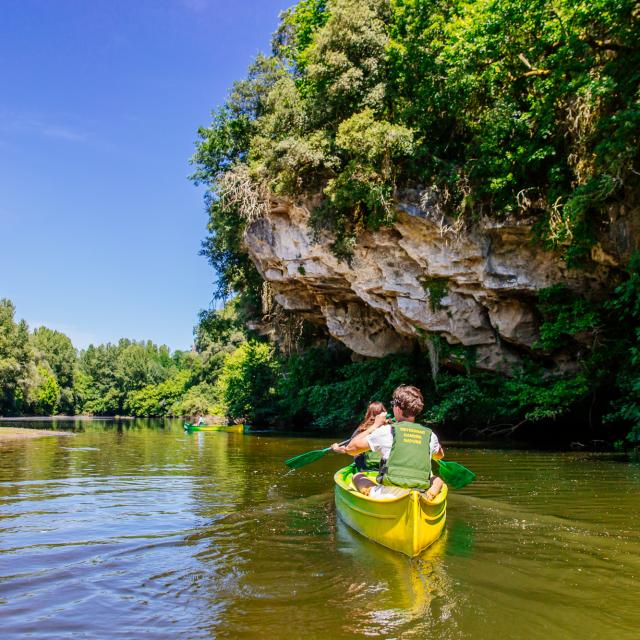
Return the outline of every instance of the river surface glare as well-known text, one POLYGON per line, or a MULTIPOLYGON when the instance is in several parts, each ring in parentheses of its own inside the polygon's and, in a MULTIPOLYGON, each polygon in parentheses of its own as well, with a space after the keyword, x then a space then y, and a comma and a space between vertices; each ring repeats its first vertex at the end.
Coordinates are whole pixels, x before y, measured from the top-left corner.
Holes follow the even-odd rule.
POLYGON ((464 463, 479 475, 475 483, 450 495, 445 536, 421 556, 412 560, 367 541, 336 519, 332 474, 348 460, 332 453, 314 464, 289 473, 282 461, 298 453, 328 445, 326 439, 281 437, 267 434, 184 433, 180 421, 57 422, 55 427, 75 429, 76 436, 0 442, 0 610, 2 639, 119 639, 292 638, 568 639, 640 639, 640 465, 621 463, 612 455, 447 448, 447 458, 464 463))

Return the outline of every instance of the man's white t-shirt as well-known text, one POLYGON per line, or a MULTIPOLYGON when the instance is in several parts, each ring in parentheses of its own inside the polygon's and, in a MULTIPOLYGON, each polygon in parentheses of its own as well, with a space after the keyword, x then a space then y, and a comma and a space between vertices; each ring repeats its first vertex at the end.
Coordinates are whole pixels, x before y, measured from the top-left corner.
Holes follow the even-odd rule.
MULTIPOLYGON (((371 450, 380 452, 383 459, 387 460, 389 456, 393 443, 393 436, 390 424, 385 424, 378 428, 369 435, 367 439, 368 444, 371 450)), ((439 441, 436 435, 432 431, 430 441, 430 449, 432 455, 440 449, 439 441)))

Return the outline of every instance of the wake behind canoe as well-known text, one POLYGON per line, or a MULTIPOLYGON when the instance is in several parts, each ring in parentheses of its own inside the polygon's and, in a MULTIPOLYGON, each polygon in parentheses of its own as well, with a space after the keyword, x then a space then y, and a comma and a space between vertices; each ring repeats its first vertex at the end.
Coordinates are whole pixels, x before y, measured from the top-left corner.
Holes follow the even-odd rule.
MULTIPOLYGON (((382 545, 405 554, 411 557, 416 556, 439 538, 444 528, 446 517, 446 506, 447 488, 446 484, 433 501, 429 501, 419 491, 397 488, 397 495, 385 500, 375 499, 360 493, 352 486, 353 465, 338 470, 334 476, 336 508, 339 516, 345 523, 363 535, 382 545)), ((370 475, 375 478, 375 472, 370 475)))

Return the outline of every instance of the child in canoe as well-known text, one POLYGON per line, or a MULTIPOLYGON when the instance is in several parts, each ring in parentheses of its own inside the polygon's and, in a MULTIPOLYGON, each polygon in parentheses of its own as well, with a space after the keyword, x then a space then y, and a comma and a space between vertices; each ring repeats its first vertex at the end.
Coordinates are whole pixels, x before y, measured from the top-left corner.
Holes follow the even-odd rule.
MULTIPOLYGON (((371 402, 368 407, 362 423, 356 428, 351 437, 352 441, 358 435, 363 433, 366 430, 372 427, 377 416, 382 414, 387 415, 387 411, 383 403, 379 402, 371 402)), ((357 455, 354 457, 354 463, 358 471, 373 470, 379 470, 381 456, 379 452, 368 451, 357 455)))
POLYGON ((332 445, 332 450, 354 456, 369 451, 380 452, 382 459, 377 483, 362 473, 353 476, 353 484, 361 493, 382 499, 386 498, 386 487, 398 487, 424 490, 428 499, 432 501, 440 491, 443 483, 439 477, 431 478, 431 459, 440 459, 444 457, 444 452, 435 434, 429 428, 415 422, 417 415, 422 411, 424 404, 422 393, 416 387, 402 385, 394 391, 391 403, 396 424, 387 424, 386 412, 382 412, 376 416, 371 426, 364 429, 351 440, 346 446, 332 445))

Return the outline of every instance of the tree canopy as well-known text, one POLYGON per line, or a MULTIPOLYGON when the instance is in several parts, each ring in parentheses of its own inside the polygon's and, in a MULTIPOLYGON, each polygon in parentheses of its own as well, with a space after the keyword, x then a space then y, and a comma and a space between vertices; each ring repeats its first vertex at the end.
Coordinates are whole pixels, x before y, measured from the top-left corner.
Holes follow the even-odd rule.
POLYGON ((640 142, 640 13, 634 0, 595 0, 591 2, 495 0, 303 0, 282 15, 269 56, 259 55, 245 79, 236 83, 226 103, 215 113, 210 126, 199 129, 194 179, 207 185, 211 233, 203 249, 221 275, 220 293, 245 290, 260 283, 240 244, 243 225, 263 210, 268 193, 296 199, 314 198, 313 225, 333 231, 335 254, 348 259, 360 230, 390 223, 394 217, 393 199, 400 188, 417 185, 437 194, 447 214, 472 222, 480 217, 535 216, 542 240, 562 248, 571 264, 586 260, 606 204, 638 193, 637 152, 640 142))

